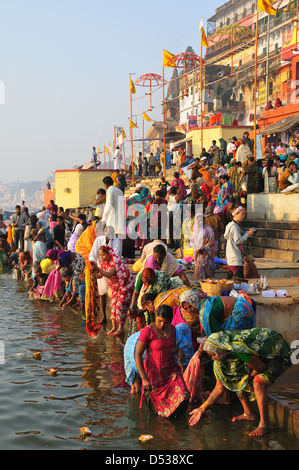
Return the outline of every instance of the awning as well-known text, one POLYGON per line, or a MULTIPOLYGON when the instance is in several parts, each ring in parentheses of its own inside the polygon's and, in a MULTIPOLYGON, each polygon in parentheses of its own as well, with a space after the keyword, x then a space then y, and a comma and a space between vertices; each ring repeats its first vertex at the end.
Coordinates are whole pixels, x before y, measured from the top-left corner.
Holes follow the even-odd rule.
POLYGON ((288 130, 299 124, 299 115, 295 115, 283 119, 265 129, 262 133, 262 135, 271 135, 279 132, 283 132, 288 130))
POLYGON ((188 142, 192 141, 192 137, 190 137, 185 139, 184 139, 177 142, 172 146, 172 150, 173 149, 180 146, 181 145, 188 142))
POLYGON ((166 133, 165 137, 168 142, 173 141, 171 142, 176 142, 180 140, 185 138, 186 136, 185 134, 181 132, 173 131, 174 132, 170 132, 166 133))

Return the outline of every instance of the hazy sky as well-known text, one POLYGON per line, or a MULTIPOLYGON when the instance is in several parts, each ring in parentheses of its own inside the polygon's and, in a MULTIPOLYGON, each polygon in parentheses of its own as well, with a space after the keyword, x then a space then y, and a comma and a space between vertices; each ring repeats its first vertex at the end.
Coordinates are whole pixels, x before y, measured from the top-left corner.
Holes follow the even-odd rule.
MULTIPOLYGON (((206 29, 206 20, 214 14, 216 8, 223 4, 225 0, 190 0, 186 2, 179 0, 124 1, 120 0, 0 0, 0 82, 5 88, 5 103, 0 105, 0 182, 43 180, 54 170, 69 168, 90 161, 92 145, 100 148, 113 142, 113 125, 122 126, 129 137, 128 120, 130 116, 129 85, 129 74, 134 72, 133 81, 145 73, 162 74, 162 54, 164 48, 175 54, 185 51, 189 45, 199 54, 200 48, 199 22, 202 18, 206 29)), ((150 115, 157 120, 162 120, 162 91, 153 95, 153 104, 158 109, 150 115)), ((133 103, 133 114, 148 110, 150 98, 143 98, 133 103)), ((135 97, 142 96, 147 89, 138 86, 135 97)), ((165 79, 170 80, 172 71, 165 68, 165 79)), ((130 154, 130 141, 126 140, 126 157, 130 154)), ((140 131, 141 136, 142 119, 139 117, 140 131)))

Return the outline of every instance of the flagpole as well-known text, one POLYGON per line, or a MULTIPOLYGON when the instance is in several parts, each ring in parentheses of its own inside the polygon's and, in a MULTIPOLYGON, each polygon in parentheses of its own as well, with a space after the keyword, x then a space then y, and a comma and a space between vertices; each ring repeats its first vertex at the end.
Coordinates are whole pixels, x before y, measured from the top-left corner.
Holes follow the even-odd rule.
POLYGON ((104 148, 104 169, 106 169, 106 158, 105 145, 104 148))
POLYGON ((162 76, 163 86, 163 138, 164 156, 164 176, 166 180, 166 153, 165 134, 165 93, 164 74, 164 65, 163 68, 162 76))
POLYGON ((298 48, 298 24, 299 8, 299 0, 297 0, 296 18, 296 52, 298 48))
POLYGON ((231 29, 231 77, 233 77, 233 32, 231 29))
POLYGON ((143 167, 142 174, 144 178, 144 162, 145 164, 144 155, 144 119, 143 119, 142 134, 143 138, 142 136, 143 140, 143 167))
POLYGON ((123 153, 124 170, 126 170, 126 166, 125 151, 125 143, 123 138, 122 148, 123 152, 123 153))
MULTIPOLYGON (((134 164, 133 147, 133 129, 131 125, 130 126, 130 133, 131 145, 131 149, 132 165, 131 163, 132 169, 132 184, 134 187, 134 164)), ((130 110, 131 124, 132 122, 132 97, 131 86, 130 88, 130 110)))
MULTIPOLYGON (((203 111, 202 107, 203 103, 203 61, 202 63, 203 47, 201 43, 200 58, 201 58, 200 63, 200 83, 201 101, 201 149, 203 149, 203 111)), ((202 153, 202 150, 201 151, 202 153)))
POLYGON ((256 160, 257 154, 257 74, 258 54, 258 10, 257 8, 256 15, 256 27, 255 48, 255 74, 254 95, 254 156, 256 160))

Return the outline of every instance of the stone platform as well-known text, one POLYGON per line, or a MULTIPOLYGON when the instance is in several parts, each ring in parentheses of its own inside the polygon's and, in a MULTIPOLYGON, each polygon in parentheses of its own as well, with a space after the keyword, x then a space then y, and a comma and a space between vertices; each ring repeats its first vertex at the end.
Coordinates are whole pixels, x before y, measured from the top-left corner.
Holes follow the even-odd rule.
POLYGON ((270 221, 291 222, 299 222, 299 193, 295 192, 296 193, 269 193, 247 194, 247 211, 249 220, 253 219, 270 221))

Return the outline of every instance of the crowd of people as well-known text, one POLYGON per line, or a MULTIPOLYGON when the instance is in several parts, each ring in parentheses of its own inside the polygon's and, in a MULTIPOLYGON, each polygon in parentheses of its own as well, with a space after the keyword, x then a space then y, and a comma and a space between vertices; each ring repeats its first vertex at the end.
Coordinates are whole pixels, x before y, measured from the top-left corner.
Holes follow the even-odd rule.
POLYGON ((246 193, 260 191, 259 183, 264 182, 264 191, 274 190, 272 177, 278 183, 282 177, 288 187, 297 183, 290 179, 296 171, 292 153, 285 161, 285 169, 278 180, 277 163, 271 155, 260 167, 252 155, 252 142, 246 134, 237 146, 237 139, 227 143, 222 140, 196 158, 191 155, 181 159, 170 182, 162 175, 154 194, 142 183, 137 184, 134 193, 125 198, 127 184, 121 184, 125 171, 117 170, 114 177, 106 176, 87 213, 74 213, 57 206, 53 200, 36 214, 29 214, 24 204, 18 207, 7 225, 0 217, 0 269, 13 271, 14 275, 28 284, 29 298, 57 302, 60 309, 77 308, 85 314, 87 334, 94 338, 110 319, 111 327, 106 330, 110 337, 123 337, 127 325, 127 336, 124 345, 124 362, 126 378, 132 393, 141 393, 140 408, 145 402, 154 414, 169 418, 181 416, 191 406, 189 424, 194 427, 209 407, 216 403, 230 405, 236 392, 245 411, 233 420, 256 420, 250 405, 250 399, 255 395, 260 415, 259 422, 251 435, 262 436, 268 432, 267 401, 267 387, 290 366, 291 350, 281 334, 269 329, 255 327, 255 302, 242 290, 231 296, 228 292, 212 297, 202 291, 201 282, 214 277, 218 265, 227 270, 227 277, 237 281, 259 277, 254 261, 240 249, 255 230, 242 231, 242 222, 246 216, 246 193), (192 172, 188 182, 182 175, 185 161, 192 172), (226 252, 221 253, 221 236, 226 240, 226 252), (293 173, 286 177, 287 170, 293 173))

